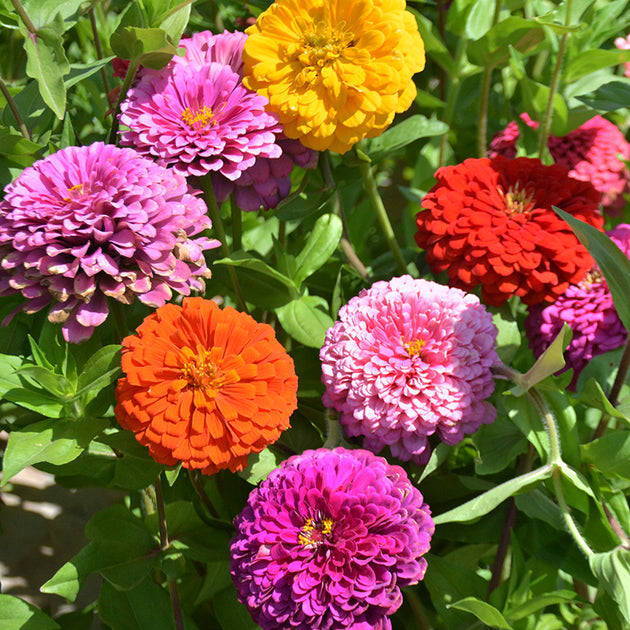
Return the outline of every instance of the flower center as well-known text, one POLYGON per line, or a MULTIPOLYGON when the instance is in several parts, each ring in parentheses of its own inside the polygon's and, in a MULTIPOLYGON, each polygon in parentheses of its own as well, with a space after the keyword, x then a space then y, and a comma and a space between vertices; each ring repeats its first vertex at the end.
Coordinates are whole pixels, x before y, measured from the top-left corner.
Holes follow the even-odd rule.
POLYGON ((204 390, 211 389, 216 390, 226 382, 226 376, 219 366, 219 358, 216 354, 215 349, 209 350, 202 350, 196 355, 191 348, 183 348, 182 352, 184 359, 181 371, 183 378, 188 381, 190 388, 204 390))
POLYGON ((64 202, 69 202, 82 196, 86 192, 84 188, 84 183, 79 183, 74 185, 67 189, 68 196, 64 198, 64 202))
POLYGON ((332 519, 328 517, 322 518, 323 517, 311 518, 309 516, 298 535, 298 542, 303 546, 309 548, 314 548, 319 546, 324 542, 330 539, 332 532, 332 528, 334 523, 332 519))
POLYGON ((403 345, 409 356, 409 357, 413 357, 419 355, 426 344, 426 341, 418 339, 408 342, 403 342, 403 345))
POLYGON ((588 290, 594 284, 598 284, 603 283, 604 279, 599 267, 596 266, 591 269, 583 279, 579 282, 579 286, 583 289, 588 290))
POLYGON ((187 108, 182 111, 181 116, 182 121, 192 129, 199 130, 204 128, 209 125, 213 126, 215 122, 213 119, 213 112, 211 108, 204 105, 194 113, 190 108, 187 108))
POLYGON ((511 186, 506 193, 501 186, 498 186, 498 191, 505 206, 505 211, 507 215, 521 214, 525 214, 534 208, 534 193, 531 189, 521 188, 521 183, 517 182, 514 186, 511 186))

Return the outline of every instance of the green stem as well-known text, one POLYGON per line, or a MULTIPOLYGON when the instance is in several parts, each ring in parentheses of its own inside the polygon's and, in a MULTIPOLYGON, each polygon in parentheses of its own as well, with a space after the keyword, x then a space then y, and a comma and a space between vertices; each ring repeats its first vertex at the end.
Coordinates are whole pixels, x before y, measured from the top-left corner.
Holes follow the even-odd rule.
MULTIPOLYGON (((209 174, 200 178, 213 227, 220 243, 222 252, 225 257, 230 257, 230 250, 226 241, 226 235, 220 211, 213 189, 212 183, 209 174)), ((228 272, 236 297, 238 306, 240 310, 246 313, 248 312, 246 304, 235 269, 231 265, 227 265, 228 272)))
MULTIPOLYGON (((102 60, 103 58, 102 49, 95 16, 94 8, 92 5, 88 11, 96 53, 97 59, 102 60)), ((107 76, 107 73, 103 65, 100 70, 105 92, 107 95, 110 91, 110 88, 107 76)))
MULTIPOLYGON (((480 108, 478 124, 478 149, 479 157, 485 157, 487 153, 487 126, 489 99, 492 75, 494 70, 494 66, 485 68, 482 86, 480 108)), ((499 19, 501 8, 501 0, 496 0, 495 3, 492 26, 496 25, 499 19)))
POLYGON ((340 242, 343 252, 350 265, 357 271, 362 278, 367 279, 369 274, 367 269, 358 256, 350 240, 341 197, 332 173, 330 162, 330 154, 328 150, 320 154, 319 163, 321 172, 323 176, 327 188, 333 192, 333 212, 342 220, 342 235, 340 242))
MULTIPOLYGON (((626 342, 615 378, 608 397, 610 402, 614 408, 617 404, 619 395, 621 390, 627 379, 630 368, 630 337, 626 342)), ((602 437, 606 431, 611 418, 609 414, 604 412, 593 435, 592 440, 602 437)))
MULTIPOLYGON (((547 143, 552 123, 553 115, 553 107, 555 98, 558 88, 564 56, 570 33, 566 32, 561 36, 558 49, 556 63, 550 87, 549 96, 544 117, 540 127, 540 132, 538 150, 539 155, 542 160, 548 150, 547 143)), ((572 11, 572 0, 567 0, 566 5, 565 26, 570 26, 571 15, 572 11)))
POLYGON ((549 439, 550 451, 548 463, 554 465, 563 465, 561 449, 561 444, 557 424, 555 419, 545 400, 538 390, 532 388, 527 391, 527 396, 538 415, 544 423, 549 439))
POLYGON ((189 478, 194 489, 198 496, 210 515, 215 519, 219 519, 219 515, 210 498, 206 492, 201 481, 199 479, 198 471, 188 470, 189 478))
MULTIPOLYGON (((169 543, 162 487, 161 478, 161 472, 155 483, 155 489, 160 538, 160 546, 163 552, 169 547, 169 543)), ((176 582, 167 575, 167 579, 175 629, 178 630, 184 630, 184 625, 183 618, 176 582)))
POLYGON ((108 138, 108 144, 116 144, 116 137, 119 126, 118 116, 120 112, 120 106, 125 99, 139 65, 136 61, 131 61, 126 74, 116 105, 112 114, 112 124, 108 138))
POLYGON ((326 409, 327 433, 327 437, 323 445, 323 448, 332 449, 342 444, 343 436, 336 411, 330 409, 326 409))
POLYGON ((232 195, 230 199, 232 238, 232 247, 234 251, 242 249, 242 214, 240 209, 236 204, 232 195))
POLYGON ((11 0, 12 4, 19 16, 29 32, 33 35, 37 35, 37 29, 26 12, 23 6, 19 0, 11 0))
POLYGON ((378 190, 375 179, 373 175, 371 163, 361 158, 357 153, 357 158, 359 162, 359 167, 363 180, 366 192, 373 208, 390 250, 397 264, 400 273, 407 274, 407 266, 401 251, 396 240, 390 220, 378 190))
POLYGON ((0 91, 5 99, 16 121, 18 128, 25 139, 31 140, 31 135, 22 118, 15 102, 10 92, 0 76, 0 91))

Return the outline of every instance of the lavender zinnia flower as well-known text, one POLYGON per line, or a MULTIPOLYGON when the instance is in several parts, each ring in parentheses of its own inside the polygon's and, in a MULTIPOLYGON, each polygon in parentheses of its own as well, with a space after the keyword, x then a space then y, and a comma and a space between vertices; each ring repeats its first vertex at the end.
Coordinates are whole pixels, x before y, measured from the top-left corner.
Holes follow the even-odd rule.
POLYGON ((246 507, 235 519, 236 534, 231 543, 231 574, 240 599, 263 630, 289 630, 293 628, 316 630, 389 630, 392 624, 387 617, 398 609, 402 601, 401 587, 417 583, 424 575, 427 563, 423 556, 429 549, 434 524, 421 494, 409 481, 404 470, 367 451, 323 448, 290 457, 250 494, 246 507))
POLYGON ((205 289, 204 279, 210 276, 202 251, 218 246, 219 242, 202 237, 192 238, 211 226, 205 204, 187 184, 185 178, 160 166, 130 150, 100 143, 84 147, 68 147, 26 168, 16 180, 6 187, 4 200, 0 205, 0 296, 20 292, 28 301, 19 308, 30 314, 54 303, 48 315, 50 322, 61 323, 65 340, 75 342, 86 340, 108 315, 107 296, 129 305, 135 297, 149 306, 160 307, 171 298, 173 290, 184 295, 205 289))
MULTIPOLYGON (((530 306, 524 324, 530 347, 533 351, 536 357, 540 356, 558 334, 565 322, 571 327, 573 334, 572 340, 564 353, 566 364, 561 372, 573 367, 574 372, 569 388, 574 389, 581 372, 593 357, 621 347, 627 341, 627 332, 618 315, 608 286, 598 266, 596 265, 579 284, 571 285, 553 304, 530 306)), ((619 224, 607 234, 630 259, 630 224, 619 224)))
POLYGON ((179 42, 185 50, 184 56, 175 56, 168 66, 158 71, 144 69, 121 108, 120 122, 129 128, 121 135, 121 143, 128 145, 187 176, 201 176, 210 174, 217 198, 221 203, 234 191, 237 205, 245 211, 273 208, 290 190, 290 174, 295 163, 306 169, 316 166, 317 154, 286 139, 276 116, 266 111, 268 99, 242 86, 242 48, 247 36, 242 33, 225 33, 218 35, 204 32, 179 42))
POLYGON ((436 432, 448 445, 461 441, 465 433, 473 433, 483 423, 490 423, 496 418, 496 410, 486 399, 495 388, 490 368, 499 361, 495 349, 497 331, 489 314, 476 296, 432 282, 404 276, 387 282, 377 282, 340 309, 337 322, 328 332, 320 356, 325 387, 324 404, 339 410, 346 433, 351 436, 365 436, 363 446, 377 453, 387 445, 394 456, 421 464, 426 463, 430 455, 428 437, 436 432))

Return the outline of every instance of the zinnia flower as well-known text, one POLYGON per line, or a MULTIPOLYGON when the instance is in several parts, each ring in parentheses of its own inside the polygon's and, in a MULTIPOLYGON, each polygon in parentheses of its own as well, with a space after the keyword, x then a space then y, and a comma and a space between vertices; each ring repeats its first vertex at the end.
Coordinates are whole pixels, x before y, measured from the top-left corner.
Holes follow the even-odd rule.
POLYGON ((242 33, 225 33, 218 35, 204 32, 179 42, 186 52, 184 56, 174 56, 169 65, 158 71, 145 69, 121 106, 120 123, 129 128, 121 134, 121 143, 135 147, 140 153, 151 157, 185 175, 202 176, 210 173, 217 199, 221 202, 226 200, 231 192, 235 191, 235 200, 241 209, 249 211, 273 207, 290 191, 290 174, 295 163, 311 169, 318 158, 314 152, 293 149, 285 137, 276 116, 266 111, 268 100, 243 86, 241 79, 243 42, 248 37, 242 33))
MULTIPOLYGON (((618 49, 623 50, 630 50, 630 34, 626 38, 622 37, 619 37, 614 40, 614 44, 618 49)), ((630 62, 624 62, 624 77, 630 77, 630 62)))
MULTIPOLYGON (((601 202, 605 209, 613 213, 620 210, 625 205, 624 192, 628 192, 630 175, 625 164, 619 156, 626 160, 630 158, 630 145, 620 130, 611 122, 600 116, 596 116, 563 137, 549 136, 548 147, 555 162, 567 168, 571 177, 584 181, 589 181, 602 195, 601 202)), ((512 159, 516 154, 516 143, 520 134, 517 123, 512 121, 505 129, 494 137, 490 145, 489 157, 504 156, 512 159)), ((526 114, 522 114, 521 119, 529 126, 535 129, 539 125, 526 114)))
POLYGON ((222 469, 241 470, 246 464, 248 454, 260 452, 288 427, 290 415, 296 407, 297 380, 292 360, 277 340, 271 327, 229 307, 221 310, 214 301, 188 297, 181 307, 170 303, 148 316, 133 335, 123 340, 122 368, 126 376, 118 381, 116 416, 122 427, 133 430, 139 442, 148 447, 151 455, 157 462, 170 466, 181 462, 185 468, 200 469, 205 474, 212 474, 222 469))
POLYGON ((231 543, 231 574, 240 599, 263 630, 288 630, 292 628, 315 630, 390 630, 391 623, 387 616, 396 611, 402 603, 401 588, 416 583, 423 578, 427 564, 422 556, 428 551, 434 528, 429 509, 419 491, 410 483, 404 470, 364 450, 322 449, 295 456, 287 460, 251 493, 247 505, 235 520, 236 534, 231 543))
POLYGON ((491 160, 487 158, 469 159, 458 165, 441 168, 436 172, 437 183, 422 200, 423 209, 417 216, 418 231, 415 237, 419 246, 426 250, 428 264, 434 273, 446 271, 451 285, 467 290, 481 284, 483 299, 490 305, 499 306, 512 296, 517 295, 528 305, 556 299, 571 284, 581 281, 595 262, 565 222, 556 215, 551 206, 555 206, 601 230, 603 220, 598 211, 599 194, 590 183, 572 179, 561 165, 544 166, 538 159, 524 158, 509 159, 499 156, 491 160))
POLYGON ((205 289, 204 279, 210 276, 203 254, 204 250, 218 246, 219 242, 202 237, 192 238, 211 226, 205 204, 187 184, 184 178, 140 156, 134 150, 97 143, 84 147, 68 147, 26 168, 15 181, 6 187, 4 200, 0 205, 0 296, 19 292, 28 300, 20 309, 32 314, 54 302, 48 316, 50 322, 61 323, 66 341, 77 342, 87 339, 108 315, 107 296, 128 305, 135 297, 151 307, 159 307, 171 298, 173 290, 184 295, 205 289))
POLYGON ((324 405, 338 409, 346 433, 351 436, 364 436, 363 445, 376 453, 388 445, 395 457, 425 464, 430 454, 428 438, 436 432, 448 445, 462 441, 464 434, 476 431, 482 423, 490 423, 496 418, 496 409, 485 400, 493 391, 494 383, 490 368, 499 360, 494 348, 497 332, 491 316, 476 296, 429 281, 404 276, 387 282, 379 281, 352 299, 339 311, 337 323, 328 330, 320 355, 325 388, 324 405))
MULTIPOLYGON (((573 284, 552 304, 529 307, 528 314, 524 324, 529 343, 536 357, 540 356, 555 338, 565 322, 572 328, 573 339, 565 351, 566 366, 561 372, 573 367, 574 372, 570 388, 574 389, 581 372, 593 357, 621 347, 627 341, 627 332, 618 315, 608 285, 596 264, 579 284, 573 284)), ((630 256, 630 225, 620 224, 608 233, 610 237, 629 258, 630 256)))
POLYGON ((321 151, 328 149, 343 154, 362 138, 378 136, 390 125, 396 112, 406 111, 413 101, 417 92, 411 77, 425 67, 424 47, 414 16, 405 9, 405 0, 278 0, 259 16, 255 24, 246 30, 248 37, 244 50, 244 84, 269 98, 269 110, 278 114, 287 137, 298 138, 305 146, 321 151))

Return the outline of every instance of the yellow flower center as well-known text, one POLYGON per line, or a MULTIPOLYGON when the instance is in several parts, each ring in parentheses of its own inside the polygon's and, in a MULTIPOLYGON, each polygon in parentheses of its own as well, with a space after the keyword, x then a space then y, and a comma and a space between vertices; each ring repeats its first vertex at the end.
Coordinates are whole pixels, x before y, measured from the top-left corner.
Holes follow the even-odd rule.
POLYGON ((84 183, 78 183, 67 189, 68 196, 64 198, 64 202, 69 202, 73 199, 77 198, 84 194, 85 190, 84 189, 84 183))
POLYGON ((183 359, 181 369, 182 376, 188 383, 189 387, 207 392, 215 391, 225 384, 239 381, 240 379, 235 370, 224 371, 220 365, 222 352, 220 348, 213 348, 210 350, 200 350, 196 355, 192 349, 187 347, 182 349, 183 359))
POLYGON ((522 214, 529 212, 534 206, 534 194, 531 189, 521 188, 520 182, 517 182, 515 186, 508 189, 507 194, 500 185, 498 191, 505 205, 505 211, 507 215, 522 214))
POLYGON ((421 350, 423 349, 426 344, 426 341, 418 339, 408 342, 403 342, 403 345, 407 352, 410 358, 420 354, 421 350))
POLYGON ((182 121, 192 129, 199 130, 203 129, 209 125, 213 126, 215 122, 213 119, 213 112, 211 108, 205 105, 193 113, 190 108, 185 108, 181 114, 182 121))
POLYGON ((332 519, 328 517, 324 518, 319 517, 316 519, 309 517, 306 521, 298 535, 298 542, 302 545, 308 548, 316 547, 322 544, 332 533, 332 528, 334 523, 332 519))

